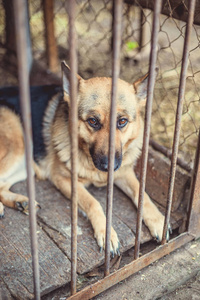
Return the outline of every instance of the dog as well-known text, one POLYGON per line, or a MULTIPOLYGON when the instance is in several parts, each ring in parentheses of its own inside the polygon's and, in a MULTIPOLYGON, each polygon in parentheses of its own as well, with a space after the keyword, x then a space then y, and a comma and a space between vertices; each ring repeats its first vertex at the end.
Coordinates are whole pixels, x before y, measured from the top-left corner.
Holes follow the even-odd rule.
MULTIPOLYGON (((101 250, 105 247, 106 218, 100 203, 85 189, 91 184, 100 187, 107 184, 108 165, 110 114, 112 78, 98 77, 85 80, 77 74, 78 86, 78 94, 77 98, 78 108, 78 200, 79 208, 86 214, 92 225, 97 243, 101 250)), ((42 180, 49 179, 66 198, 71 199, 71 168, 69 122, 69 110, 70 106, 69 87, 70 68, 62 61, 63 83, 62 93, 60 90, 43 104, 44 108, 40 109, 40 125, 34 134, 35 124, 33 128, 33 141, 36 133, 35 142, 39 140, 40 146, 34 145, 34 157, 33 168, 37 177, 42 180)), ((114 171, 114 184, 127 194, 134 204, 138 207, 139 183, 133 170, 133 166, 140 155, 143 141, 143 123, 141 115, 141 109, 145 104, 147 96, 147 90, 148 74, 131 84, 119 79, 118 80, 117 116, 116 125, 114 171)), ((28 197, 13 193, 9 190, 13 184, 26 178, 23 130, 19 116, 8 108, 4 102, 0 109, 0 162, 1 166, 0 173, 0 216, 4 214, 4 205, 28 213, 28 197)), ((143 218, 144 222, 149 229, 153 237, 161 242, 164 223, 164 217, 145 192, 144 197, 143 218)), ((113 255, 118 254, 120 245, 117 234, 111 227, 111 251, 113 255)), ((33 116, 33 124, 37 118, 33 116)))

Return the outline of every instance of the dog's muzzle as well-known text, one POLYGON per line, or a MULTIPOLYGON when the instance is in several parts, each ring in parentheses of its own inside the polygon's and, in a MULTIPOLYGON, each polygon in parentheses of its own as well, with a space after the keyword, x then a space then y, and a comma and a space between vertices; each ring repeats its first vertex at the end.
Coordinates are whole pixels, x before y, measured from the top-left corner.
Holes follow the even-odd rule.
MULTIPOLYGON (((104 172, 108 172, 108 156, 101 153, 95 153, 93 148, 90 149, 90 154, 92 158, 94 164, 97 169, 104 172)), ((121 153, 117 152, 115 154, 114 167, 114 171, 118 170, 120 168, 122 161, 122 157, 121 153)))

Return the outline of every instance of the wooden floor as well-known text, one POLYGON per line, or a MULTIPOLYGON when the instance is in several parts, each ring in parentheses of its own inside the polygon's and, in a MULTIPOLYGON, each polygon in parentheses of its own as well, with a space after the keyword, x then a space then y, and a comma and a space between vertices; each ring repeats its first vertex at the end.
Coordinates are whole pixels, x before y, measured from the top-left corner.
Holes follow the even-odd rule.
MULTIPOLYGON (((70 201, 64 198, 49 182, 36 180, 36 190, 37 200, 42 207, 38 213, 38 223, 37 232, 39 244, 39 258, 42 296, 70 282, 70 255, 71 243, 70 236, 71 229, 70 222, 70 201)), ((0 220, 0 292, 0 298, 5 299, 33 299, 32 271, 32 267, 29 232, 29 220, 27 216, 17 211, 6 208, 4 218, 0 220)), ((134 246, 136 226, 136 211, 131 202, 119 189, 115 188, 114 191, 113 216, 113 226, 117 232, 121 245, 120 251, 122 253, 134 246)), ((78 222, 78 261, 77 270, 78 274, 84 274, 104 263, 104 253, 99 253, 99 249, 93 236, 93 231, 89 221, 79 211, 78 222)), ((106 188, 98 188, 92 187, 88 189, 99 200, 105 211, 106 203, 106 188)), ((184 216, 177 211, 172 214, 171 223, 173 228, 178 227, 184 216)), ((143 224, 142 233, 142 244, 152 239, 147 228, 143 224)), ((13 188, 14 191, 26 194, 26 185, 24 182, 15 185, 13 188)), ((165 209, 159 206, 162 211, 165 209)))

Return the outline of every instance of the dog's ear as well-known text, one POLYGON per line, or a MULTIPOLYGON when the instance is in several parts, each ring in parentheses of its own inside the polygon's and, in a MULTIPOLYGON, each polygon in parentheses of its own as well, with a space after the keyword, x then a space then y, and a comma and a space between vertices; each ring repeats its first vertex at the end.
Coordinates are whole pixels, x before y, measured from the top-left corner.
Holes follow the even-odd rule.
MULTIPOLYGON (((66 94, 69 95, 70 91, 69 92, 70 88, 70 75, 71 71, 68 65, 63 61, 64 62, 61 62, 62 75, 62 79, 63 89, 66 94)), ((77 74, 76 76, 77 76, 78 81, 78 85, 79 87, 79 83, 82 78, 77 74)))
MULTIPOLYGON (((148 83, 149 73, 147 73, 147 74, 143 76, 143 77, 139 79, 135 82, 133 84, 135 91, 137 97, 140 102, 141 107, 142 106, 145 105, 147 96, 147 87, 148 83)), ((157 77, 158 69, 158 68, 156 68, 156 75, 157 77)))

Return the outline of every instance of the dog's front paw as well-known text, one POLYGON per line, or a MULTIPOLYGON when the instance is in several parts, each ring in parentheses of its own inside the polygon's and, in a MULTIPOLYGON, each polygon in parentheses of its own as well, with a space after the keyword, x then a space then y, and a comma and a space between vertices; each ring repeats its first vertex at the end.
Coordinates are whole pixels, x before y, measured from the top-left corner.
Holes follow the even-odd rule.
MULTIPOLYGON (((102 252, 103 248, 105 251, 105 244, 106 230, 106 226, 97 226, 99 227, 95 230, 94 235, 97 241, 97 243, 100 248, 100 252, 102 252)), ((111 226, 111 235, 110 250, 112 258, 115 256, 113 255, 120 255, 120 251, 119 250, 120 246, 120 242, 119 242, 117 234, 113 228, 111 226)))
POLYGON ((0 201, 0 219, 4 217, 4 207, 2 203, 0 201))
MULTIPOLYGON (((146 225, 149 229, 151 233, 152 236, 159 242, 161 242, 163 234, 164 221, 165 219, 163 215, 157 210, 158 211, 154 212, 155 213, 145 218, 144 221, 146 225)), ((171 233, 171 227, 169 223, 168 228, 166 234, 166 239, 168 242, 169 238, 169 234, 171 233)))
MULTIPOLYGON (((29 209, 28 198, 26 199, 24 199, 20 201, 16 201, 15 204, 15 208, 20 211, 27 215, 29 215, 29 209)), ((40 208, 41 208, 39 204, 35 201, 35 208, 37 212, 40 208)))

